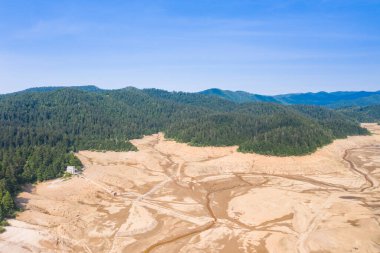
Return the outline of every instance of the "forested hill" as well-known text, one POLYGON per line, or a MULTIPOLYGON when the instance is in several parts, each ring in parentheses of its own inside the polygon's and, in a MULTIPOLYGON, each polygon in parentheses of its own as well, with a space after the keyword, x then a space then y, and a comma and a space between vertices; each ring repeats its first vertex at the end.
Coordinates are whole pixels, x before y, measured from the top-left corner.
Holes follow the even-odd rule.
POLYGON ((362 107, 347 107, 339 109, 338 111, 343 114, 349 117, 356 119, 357 121, 364 122, 376 122, 380 123, 380 104, 378 105, 374 105, 362 107))
POLYGON ((244 91, 235 91, 223 90, 215 88, 210 89, 206 90, 200 92, 201 94, 218 96, 219 97, 238 103, 257 102, 265 102, 282 103, 274 97, 272 96, 267 96, 249 93, 244 91))
POLYGON ((350 106, 366 106, 380 104, 380 91, 370 92, 363 91, 341 92, 326 92, 289 94, 270 96, 266 96, 240 91, 234 91, 215 89, 216 88, 202 91, 199 93, 215 96, 238 103, 255 102, 272 102, 290 105, 296 105, 300 104, 322 106, 330 108, 338 108, 350 106))
MULTIPOLYGON (((41 87, 37 87, 31 88, 21 91, 22 92, 30 93, 31 92, 45 92, 59 90, 67 88, 79 90, 86 91, 93 91, 91 92, 101 91, 102 89, 92 85, 88 85, 84 86, 72 86, 68 87, 62 86, 55 86, 41 87)), ((18 93, 20 93, 19 91, 18 93)))
POLYGON ((49 179, 62 175, 65 166, 81 164, 72 153, 83 149, 128 151, 136 149, 128 140, 161 131, 169 138, 199 146, 210 145, 220 146, 231 145, 238 145, 240 151, 274 155, 299 155, 311 152, 335 139, 353 135, 368 134, 366 130, 361 128, 356 121, 343 114, 323 108, 310 106, 287 106, 271 103, 248 103, 240 104, 217 97, 201 94, 170 92, 153 89, 140 90, 135 88, 128 88, 117 90, 106 90, 90 88, 60 88, 34 89, 0 96, 0 199, 8 199, 0 204, 0 218, 11 215, 14 208, 8 196, 14 196, 21 184, 49 179))

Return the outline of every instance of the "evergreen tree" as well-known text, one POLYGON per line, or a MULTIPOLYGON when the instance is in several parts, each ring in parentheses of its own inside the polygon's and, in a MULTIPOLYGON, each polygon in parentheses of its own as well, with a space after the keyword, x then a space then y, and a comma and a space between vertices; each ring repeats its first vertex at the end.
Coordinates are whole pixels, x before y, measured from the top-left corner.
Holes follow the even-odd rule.
POLYGON ((9 216, 13 213, 14 207, 14 203, 10 193, 7 190, 6 192, 2 199, 2 209, 4 213, 4 216, 9 216))

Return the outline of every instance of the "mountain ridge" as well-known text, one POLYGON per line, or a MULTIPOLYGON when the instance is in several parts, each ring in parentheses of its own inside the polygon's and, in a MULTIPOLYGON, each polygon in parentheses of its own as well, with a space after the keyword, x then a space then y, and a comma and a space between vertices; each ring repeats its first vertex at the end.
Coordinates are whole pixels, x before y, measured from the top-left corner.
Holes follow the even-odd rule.
POLYGON ((294 93, 275 95, 272 96, 255 94, 243 91, 238 91, 222 90, 217 88, 213 88, 198 92, 199 93, 221 97, 225 99, 239 103, 252 102, 270 102, 293 105, 296 104, 315 105, 333 108, 352 106, 365 106, 377 104, 380 104, 380 91, 344 91, 328 92, 322 91, 318 92, 294 93))
MULTIPOLYGON (((317 92, 295 93, 272 95, 264 95, 238 90, 237 91, 225 90, 217 88, 212 88, 196 92, 191 92, 173 91, 180 93, 196 93, 211 96, 215 96, 237 103, 264 102, 277 103, 287 105, 293 105, 298 104, 324 106, 330 108, 339 108, 357 106, 367 106, 380 104, 380 90, 376 91, 337 91, 331 92, 321 91, 317 92)), ((113 90, 132 89, 139 89, 132 86, 128 86, 124 88, 116 89, 106 89, 100 88, 94 85, 84 85, 82 86, 46 86, 34 87, 8 94, 16 94, 22 92, 43 92, 69 88, 74 89, 92 92, 103 92, 113 90)), ((144 90, 150 90, 154 88, 145 88, 144 90)), ((7 94, 0 94, 1 97, 7 94)))

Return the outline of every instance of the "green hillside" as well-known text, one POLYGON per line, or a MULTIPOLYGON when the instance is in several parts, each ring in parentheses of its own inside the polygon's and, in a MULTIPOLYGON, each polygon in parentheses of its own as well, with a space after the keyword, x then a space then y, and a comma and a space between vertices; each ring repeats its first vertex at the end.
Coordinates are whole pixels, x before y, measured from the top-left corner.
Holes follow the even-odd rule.
POLYGON ((343 114, 349 117, 356 119, 357 121, 364 122, 380 122, 380 105, 371 105, 373 106, 357 107, 348 107, 339 109, 338 111, 343 114))
MULTIPOLYGON (((219 146, 238 145, 241 152, 253 152, 272 155, 300 155, 309 153, 337 138, 342 138, 348 135, 368 134, 366 130, 359 127, 358 123, 341 113, 317 107, 287 106, 271 103, 237 103, 214 96, 179 92, 170 92, 153 89, 140 90, 132 87, 118 90, 101 90, 90 87, 84 88, 58 88, 36 89, 0 96, 0 194, 14 196, 24 183, 46 180, 61 176, 66 165, 81 165, 72 153, 81 150, 111 150, 122 151, 137 150, 128 140, 161 131, 169 138, 199 146, 219 146)), ((14 208, 2 206, 0 210, 0 218, 12 216, 14 208)))

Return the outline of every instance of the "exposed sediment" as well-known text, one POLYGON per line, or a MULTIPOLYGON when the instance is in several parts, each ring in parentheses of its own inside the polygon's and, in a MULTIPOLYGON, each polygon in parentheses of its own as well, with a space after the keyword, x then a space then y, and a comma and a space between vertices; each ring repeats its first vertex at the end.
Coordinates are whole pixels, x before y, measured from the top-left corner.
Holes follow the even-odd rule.
POLYGON ((342 140, 338 140, 310 155, 298 157, 275 157, 237 153, 235 147, 194 147, 166 140, 161 133, 132 141, 138 148, 139 152, 101 152, 79 151, 78 156, 86 167, 83 175, 64 181, 58 179, 27 188, 18 198, 18 204, 26 210, 20 213, 5 233, 0 236, 0 248, 12 252, 143 252, 149 253, 168 252, 286 252, 312 253, 317 252, 380 252, 380 126, 367 124, 373 135, 352 137, 342 140))

